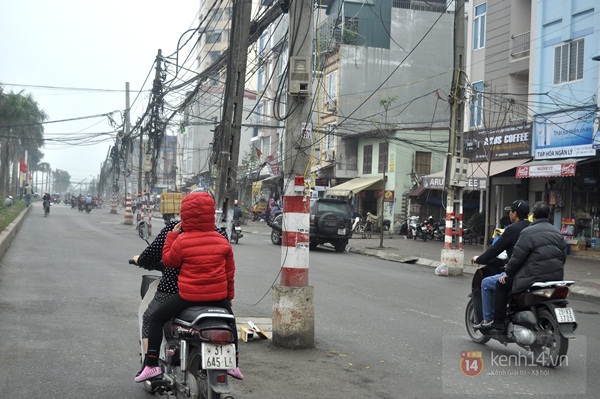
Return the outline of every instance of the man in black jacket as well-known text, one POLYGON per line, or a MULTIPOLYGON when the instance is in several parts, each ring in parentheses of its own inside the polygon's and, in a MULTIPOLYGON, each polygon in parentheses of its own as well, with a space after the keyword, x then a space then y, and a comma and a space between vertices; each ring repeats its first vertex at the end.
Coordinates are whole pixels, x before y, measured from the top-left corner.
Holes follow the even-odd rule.
POLYGON ((530 226, 522 231, 516 244, 513 253, 506 267, 505 275, 499 278, 496 291, 495 302, 495 312, 498 317, 502 314, 502 318, 496 317, 494 327, 504 327, 504 317, 508 295, 511 290, 515 292, 525 289, 535 282, 552 281, 559 281, 564 279, 564 264, 566 260, 566 242, 561 233, 549 222, 550 206, 545 202, 540 201, 535 203, 533 207, 533 221, 530 226))
MULTIPOLYGON (((523 200, 516 200, 509 206, 505 208, 509 213, 511 223, 504 231, 495 243, 485 252, 481 255, 473 257, 472 262, 480 264, 487 264, 491 262, 500 254, 505 250, 507 254, 507 259, 511 257, 516 243, 522 230, 529 226, 529 222, 527 218, 529 213, 529 206, 527 202, 523 200)), ((504 274, 497 270, 499 274, 495 274, 484 279, 481 286, 482 306, 483 321, 473 327, 477 328, 491 328, 494 318, 496 282, 504 274)))

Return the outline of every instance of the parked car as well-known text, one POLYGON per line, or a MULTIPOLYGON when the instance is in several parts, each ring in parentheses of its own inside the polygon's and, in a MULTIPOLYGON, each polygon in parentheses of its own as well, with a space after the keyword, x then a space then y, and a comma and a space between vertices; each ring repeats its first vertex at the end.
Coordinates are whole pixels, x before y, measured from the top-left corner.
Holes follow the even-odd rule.
MULTIPOLYGON (((333 245, 336 252, 343 252, 346 248, 348 241, 352 236, 352 222, 350 209, 346 201, 335 199, 311 199, 310 208, 310 248, 313 249, 322 244, 329 243, 333 245)), ((272 229, 271 238, 272 243, 276 245, 281 245, 281 241, 282 221, 283 215, 279 214, 269 225, 272 229)))

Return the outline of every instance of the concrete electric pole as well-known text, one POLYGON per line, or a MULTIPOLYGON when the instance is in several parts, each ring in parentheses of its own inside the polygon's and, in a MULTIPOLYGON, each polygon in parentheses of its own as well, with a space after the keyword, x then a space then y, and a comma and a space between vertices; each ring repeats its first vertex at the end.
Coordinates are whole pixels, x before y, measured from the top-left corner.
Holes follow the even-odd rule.
POLYGON ((231 24, 229 54, 226 83, 223 105, 223 116, 221 124, 221 141, 220 146, 221 150, 218 156, 219 174, 217 184, 216 203, 219 226, 223 224, 227 215, 229 200, 236 194, 236 186, 243 107, 248 46, 249 42, 251 13, 251 0, 235 0, 233 8, 233 19, 231 24))
POLYGON ((463 128, 465 75, 464 70, 464 0, 456 0, 454 23, 454 72, 450 96, 451 116, 450 137, 446 168, 445 184, 447 192, 445 234, 445 240, 441 255, 441 261, 447 265, 449 275, 463 275, 464 257, 462 237, 463 192, 467 177, 468 160, 462 157, 463 151, 463 128))
POLYGON ((314 347, 314 287, 308 286, 309 246, 310 241, 309 228, 309 215, 310 199, 306 192, 305 178, 310 174, 309 165, 312 136, 311 120, 312 98, 311 91, 313 64, 313 2, 309 0, 296 0, 291 3, 289 13, 289 31, 288 42, 289 50, 288 91, 286 107, 287 113, 283 160, 284 188, 281 258, 281 276, 280 285, 273 287, 273 343, 278 346, 296 349, 314 347))

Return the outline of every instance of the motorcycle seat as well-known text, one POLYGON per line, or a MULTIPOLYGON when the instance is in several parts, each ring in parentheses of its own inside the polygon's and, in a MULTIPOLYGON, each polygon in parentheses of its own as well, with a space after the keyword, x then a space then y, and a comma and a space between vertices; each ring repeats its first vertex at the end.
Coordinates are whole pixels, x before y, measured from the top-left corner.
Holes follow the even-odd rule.
POLYGON ((556 281, 536 282, 532 284, 528 287, 515 292, 510 293, 511 296, 515 296, 528 293, 528 292, 540 290, 550 288, 561 287, 565 286, 568 287, 576 283, 570 280, 568 281, 556 281))
POLYGON ((570 286, 574 284, 576 282, 572 281, 548 281, 546 282, 536 282, 532 284, 529 288, 530 290, 533 289, 540 289, 551 288, 561 286, 570 286))
POLYGON ((175 322, 179 323, 179 324, 191 327, 194 324, 201 319, 206 318, 211 318, 234 319, 234 315, 230 314, 226 309, 218 307, 210 306, 193 306, 184 310, 175 318, 175 322))

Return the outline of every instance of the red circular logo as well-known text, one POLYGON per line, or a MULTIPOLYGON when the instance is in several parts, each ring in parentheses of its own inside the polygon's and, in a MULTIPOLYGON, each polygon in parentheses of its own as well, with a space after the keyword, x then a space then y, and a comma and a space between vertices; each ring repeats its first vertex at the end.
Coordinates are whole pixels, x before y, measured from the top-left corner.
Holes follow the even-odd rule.
POLYGON ((461 353, 460 365, 460 369, 463 374, 470 377, 475 377, 479 375, 483 371, 484 365, 481 351, 465 351, 461 353))

